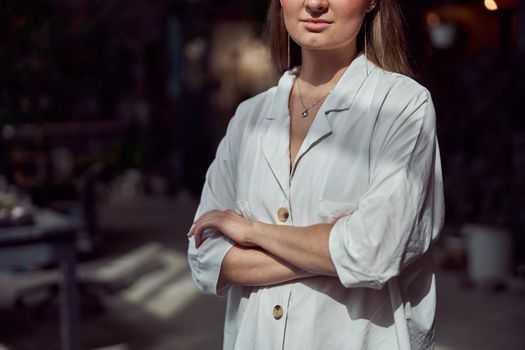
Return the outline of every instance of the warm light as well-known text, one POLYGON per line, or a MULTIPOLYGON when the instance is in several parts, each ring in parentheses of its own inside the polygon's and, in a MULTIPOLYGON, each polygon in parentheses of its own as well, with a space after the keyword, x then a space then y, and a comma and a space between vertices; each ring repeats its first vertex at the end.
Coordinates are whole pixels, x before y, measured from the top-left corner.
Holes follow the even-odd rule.
POLYGON ((498 9, 498 6, 495 0, 484 0, 484 4, 487 9, 491 11, 494 11, 498 9))
POLYGON ((431 27, 433 27, 441 24, 441 21, 439 17, 436 13, 432 12, 429 12, 426 17, 426 21, 428 26, 431 27))

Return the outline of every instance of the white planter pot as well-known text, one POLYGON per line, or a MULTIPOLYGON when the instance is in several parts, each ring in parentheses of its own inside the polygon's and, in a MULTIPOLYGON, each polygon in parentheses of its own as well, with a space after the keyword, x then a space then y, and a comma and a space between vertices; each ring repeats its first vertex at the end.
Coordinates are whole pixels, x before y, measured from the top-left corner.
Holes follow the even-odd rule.
POLYGON ((473 224, 467 224, 462 227, 462 233, 466 238, 468 273, 470 280, 477 284, 500 282, 504 282, 509 277, 511 264, 512 252, 512 242, 510 233, 505 230, 488 226, 473 224))

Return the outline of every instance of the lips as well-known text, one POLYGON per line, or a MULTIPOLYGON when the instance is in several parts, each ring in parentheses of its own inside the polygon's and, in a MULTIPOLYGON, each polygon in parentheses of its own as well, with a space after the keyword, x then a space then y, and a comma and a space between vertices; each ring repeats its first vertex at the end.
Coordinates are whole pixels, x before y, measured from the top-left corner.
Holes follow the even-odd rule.
POLYGON ((320 32, 330 26, 333 22, 327 20, 314 18, 311 18, 307 19, 303 19, 300 21, 308 31, 315 32, 320 32))

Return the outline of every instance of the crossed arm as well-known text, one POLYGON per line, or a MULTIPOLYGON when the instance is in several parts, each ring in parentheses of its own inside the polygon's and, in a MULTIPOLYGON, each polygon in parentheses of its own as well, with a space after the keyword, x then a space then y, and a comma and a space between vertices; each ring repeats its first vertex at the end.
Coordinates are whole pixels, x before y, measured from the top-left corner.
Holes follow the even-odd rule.
POLYGON ((335 268, 330 256, 328 246, 328 237, 333 224, 320 224, 304 227, 299 227, 265 224, 257 221, 252 222, 233 211, 210 211, 198 218, 188 233, 189 237, 193 236, 197 247, 203 243, 203 232, 208 229, 213 228, 237 243, 231 248, 223 259, 219 279, 218 288, 230 283, 244 285, 271 285, 297 279, 319 275, 336 276, 335 268))

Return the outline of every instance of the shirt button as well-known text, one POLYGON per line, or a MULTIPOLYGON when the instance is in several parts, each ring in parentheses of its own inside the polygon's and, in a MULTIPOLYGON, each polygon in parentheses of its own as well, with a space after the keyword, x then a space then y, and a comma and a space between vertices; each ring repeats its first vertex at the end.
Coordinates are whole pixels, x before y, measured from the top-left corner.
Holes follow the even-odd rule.
POLYGON ((273 309, 273 317, 277 320, 281 319, 281 318, 283 315, 283 310, 282 306, 278 305, 275 305, 273 309))
POLYGON ((278 218, 281 222, 286 222, 289 216, 289 212, 287 208, 282 207, 280 208, 279 208, 277 212, 278 218))

